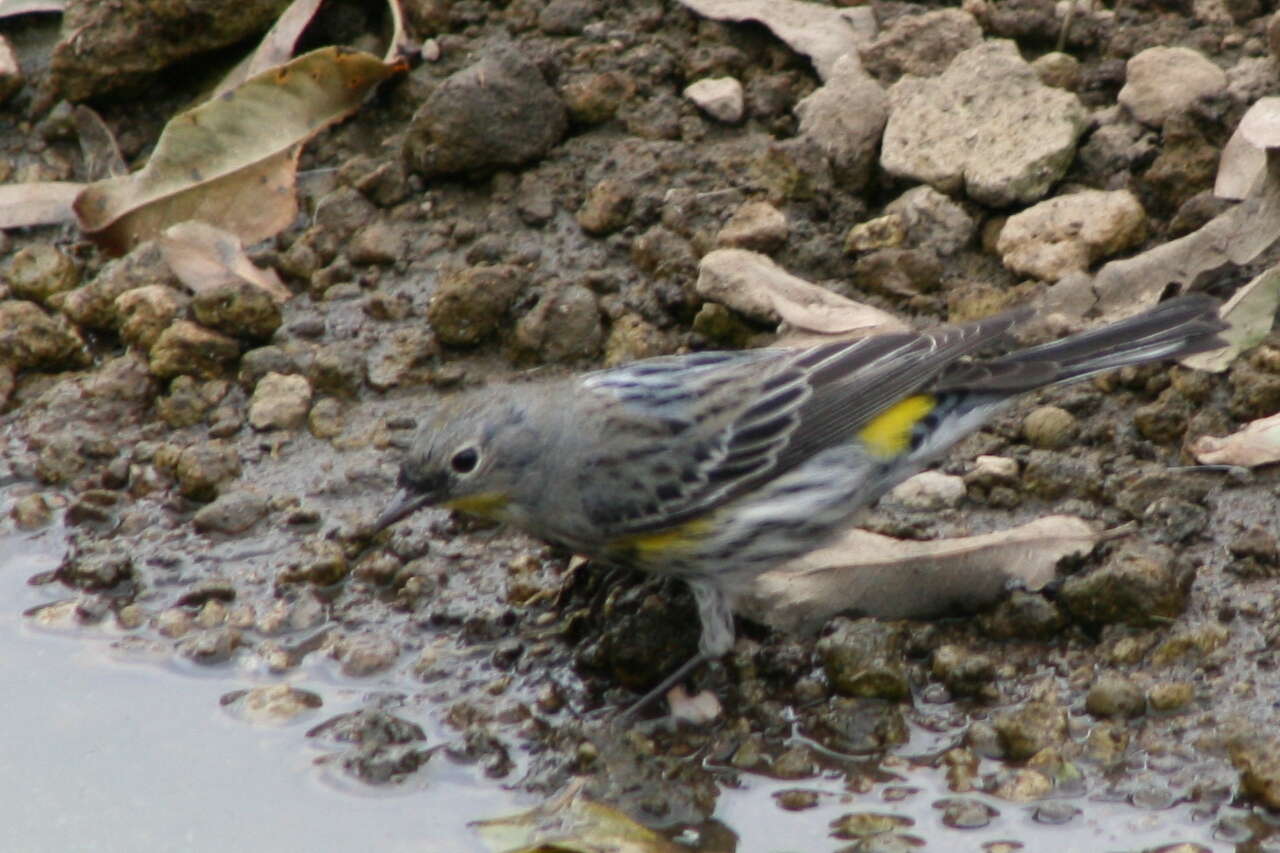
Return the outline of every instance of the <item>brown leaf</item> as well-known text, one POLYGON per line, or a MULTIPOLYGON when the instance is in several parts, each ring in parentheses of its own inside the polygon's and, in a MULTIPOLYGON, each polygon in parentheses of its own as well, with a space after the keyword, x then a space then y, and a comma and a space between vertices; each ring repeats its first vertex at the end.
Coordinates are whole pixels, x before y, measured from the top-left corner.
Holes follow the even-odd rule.
POLYGON ((216 97, 240 85, 250 78, 266 70, 287 62, 293 53, 296 42, 312 19, 322 0, 294 0, 281 14, 254 51, 232 69, 214 90, 212 97, 216 97))
POLYGON ((788 631, 813 631, 838 612, 851 611, 887 619, 931 617, 959 610, 970 611, 1000 599, 1012 580, 1033 591, 1053 579, 1057 563, 1066 556, 1088 553, 1103 536, 1080 518, 1056 514, 1004 531, 968 537, 927 541, 904 541, 854 528, 839 541, 758 577, 749 595, 738 602, 740 610, 778 629, 788 631))
POLYGON ((1229 327, 1219 335, 1229 344, 1221 349, 1195 354, 1180 360, 1187 367, 1215 372, 1225 371, 1240 353, 1252 348, 1267 337, 1274 325, 1277 311, 1280 307, 1280 264, 1262 273, 1233 295, 1220 309, 1220 314, 1229 327))
POLYGON ((127 173, 128 169, 113 134, 97 112, 84 105, 76 105, 72 114, 82 152, 85 160, 85 177, 91 180, 120 176, 127 173))
POLYGON ((1239 431, 1226 437, 1203 436, 1192 443, 1190 450, 1197 460, 1204 464, 1238 465, 1252 468, 1280 461, 1280 413, 1251 422, 1239 431))
POLYGON ((281 305, 294 295, 280 280, 274 270, 257 267, 246 255, 239 240, 235 235, 203 222, 193 220, 170 226, 157 241, 167 263, 180 280, 194 293, 212 289, 237 278, 247 281, 265 290, 281 305))
POLYGON ((0 229, 55 224, 70 221, 75 217, 72 208, 73 201, 86 186, 80 182, 34 182, 30 183, 0 185, 0 229))
POLYGON ((323 48, 253 77, 238 88, 175 117, 166 126, 146 167, 132 174, 92 184, 77 197, 74 207, 83 231, 108 251, 120 254, 178 222, 197 218, 230 230, 249 245, 286 228, 297 213, 293 189, 299 145, 321 129, 355 111, 372 85, 403 69, 401 65, 387 65, 369 54, 337 48, 323 48))

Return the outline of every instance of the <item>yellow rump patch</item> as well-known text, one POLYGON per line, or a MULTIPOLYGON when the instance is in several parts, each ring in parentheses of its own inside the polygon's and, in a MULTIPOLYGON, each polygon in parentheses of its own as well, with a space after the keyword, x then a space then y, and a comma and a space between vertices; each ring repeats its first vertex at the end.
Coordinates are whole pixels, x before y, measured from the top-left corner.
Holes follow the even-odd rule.
POLYGON ((886 458, 894 457, 908 450, 911 433, 916 424, 933 410, 937 401, 932 395, 915 395, 901 400, 870 421, 858 434, 865 446, 875 455, 886 458))
POLYGON ((444 508, 459 511, 484 518, 492 518, 497 519, 509 500, 506 495, 496 492, 487 492, 457 498, 443 503, 444 508))

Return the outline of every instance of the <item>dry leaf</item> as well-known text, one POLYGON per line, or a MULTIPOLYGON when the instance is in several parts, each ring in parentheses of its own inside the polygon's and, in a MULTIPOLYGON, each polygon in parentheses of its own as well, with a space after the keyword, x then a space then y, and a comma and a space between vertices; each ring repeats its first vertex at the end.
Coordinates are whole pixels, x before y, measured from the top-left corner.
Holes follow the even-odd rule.
POLYGON ((99 115, 92 109, 84 105, 76 105, 72 114, 74 123, 85 162, 85 176, 89 181, 124 175, 129 171, 113 134, 99 115))
POLYGON ((583 782, 578 780, 569 784, 563 792, 532 810, 504 818, 473 822, 469 825, 476 830, 490 850, 504 853, 632 853, 679 853, 683 848, 636 822, 617 809, 594 802, 582 795, 583 782))
POLYGON ((1252 348, 1267 337, 1274 325, 1277 311, 1280 307, 1280 266, 1274 266, 1255 278, 1237 292, 1221 307, 1220 314, 1229 327, 1219 335, 1229 344, 1218 350, 1194 354, 1182 359, 1180 363, 1191 368, 1216 372, 1225 371, 1240 353, 1252 348))
POLYGON ((1066 556, 1087 554, 1103 536, 1082 519, 1056 514, 1004 531, 968 537, 927 541, 906 541, 855 529, 834 543, 758 577, 749 595, 740 601, 738 610, 783 631, 813 631, 837 613, 850 611, 887 619, 932 617, 960 611, 970 611, 998 600, 1013 582, 1035 591, 1052 579, 1058 562, 1066 556))
POLYGON ((72 204, 79 193, 84 190, 85 184, 74 182, 36 182, 32 183, 0 185, 0 229, 63 223, 74 219, 72 204))
POLYGON ((716 20, 755 21, 762 24, 795 51, 809 57, 820 77, 827 80, 837 60, 844 56, 859 60, 858 48, 868 46, 876 36, 877 26, 873 10, 870 5, 839 8, 798 0, 681 0, 682 4, 699 14, 716 20))
POLYGON ((0 0, 0 19, 19 15, 37 13, 62 13, 66 6, 66 0, 0 0))
POLYGON ((250 78, 266 70, 286 63, 292 55, 297 41, 314 16, 322 0, 294 0, 280 15, 254 51, 235 66, 223 79, 214 90, 212 97, 216 97, 238 86, 250 78))
POLYGON ((194 293, 210 290, 231 280, 242 279, 268 292, 281 305, 293 296, 292 292, 282 283, 274 270, 257 267, 247 257, 239 240, 235 235, 203 222, 193 220, 170 226, 157 241, 165 260, 178 278, 194 293))
POLYGON ((109 251, 120 255, 175 223, 196 218, 230 230, 249 245, 286 228, 296 214, 294 187, 298 146, 320 130, 356 110, 371 87, 403 67, 388 65, 368 54, 337 48, 322 48, 254 77, 233 91, 178 115, 167 124, 147 165, 139 172, 90 185, 77 197, 74 208, 85 234, 109 251))
POLYGON ((702 298, 718 302, 753 319, 771 322, 784 321, 799 331, 830 335, 846 336, 904 330, 910 328, 891 314, 853 301, 788 273, 763 254, 742 249, 717 249, 704 256, 700 263, 696 291, 702 298))
POLYGON ((1190 450, 1197 460, 1204 464, 1236 465, 1252 468, 1280 461, 1280 413, 1251 422, 1239 431, 1226 437, 1203 436, 1192 443, 1190 450))
POLYGON ((1271 96, 1259 99, 1247 111, 1222 151, 1214 192, 1219 197, 1229 199, 1243 199, 1258 194, 1265 180, 1268 149, 1280 147, 1280 97, 1271 96))

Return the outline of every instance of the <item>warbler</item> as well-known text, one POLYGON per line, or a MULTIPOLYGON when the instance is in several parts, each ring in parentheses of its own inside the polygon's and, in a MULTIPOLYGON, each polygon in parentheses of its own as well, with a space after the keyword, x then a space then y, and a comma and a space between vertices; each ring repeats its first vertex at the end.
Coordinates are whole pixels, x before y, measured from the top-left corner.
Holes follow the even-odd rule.
POLYGON ((1130 319, 988 360, 971 357, 1030 315, 1026 309, 927 332, 898 332, 795 349, 769 348, 660 357, 555 381, 487 387, 447 397, 432 409, 414 437, 399 473, 399 495, 374 524, 376 532, 425 506, 438 506, 508 523, 597 560, 684 579, 693 591, 701 622, 699 652, 632 707, 630 714, 660 696, 700 664, 728 652, 735 641, 732 598, 759 574, 823 545, 850 523, 856 512, 931 462, 1026 392, 1128 366, 1222 347, 1217 300, 1198 294, 1174 298, 1130 319))

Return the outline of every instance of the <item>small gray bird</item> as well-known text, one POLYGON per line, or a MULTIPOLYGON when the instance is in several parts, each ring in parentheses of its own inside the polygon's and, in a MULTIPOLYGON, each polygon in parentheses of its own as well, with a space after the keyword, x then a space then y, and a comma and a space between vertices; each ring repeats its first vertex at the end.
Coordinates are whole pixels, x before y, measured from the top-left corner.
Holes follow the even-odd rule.
POLYGON ((850 523, 857 511, 930 463, 1025 392, 1127 366, 1220 348, 1218 302, 1204 295, 1186 295, 1114 324, 985 361, 966 358, 1001 337, 1030 313, 1024 310, 926 332, 894 333, 797 349, 774 348, 661 357, 546 383, 505 385, 460 393, 436 405, 420 428, 402 465, 396 501, 374 522, 378 531, 424 506, 439 506, 511 524, 597 560, 684 579, 692 589, 702 619, 699 652, 632 707, 632 713, 667 691, 704 661, 724 655, 734 643, 732 598, 761 573, 823 545, 850 523))

